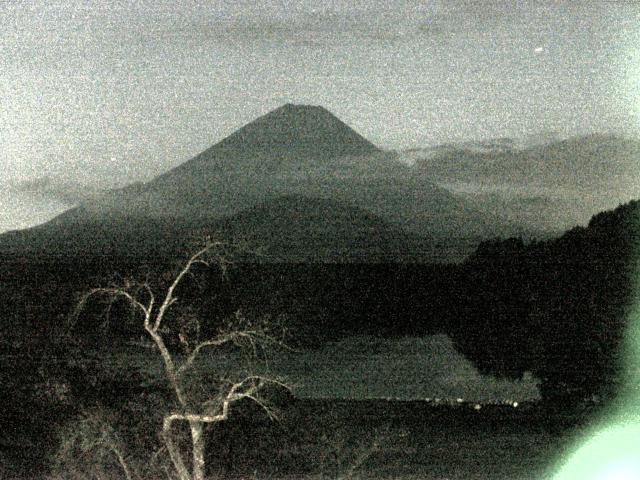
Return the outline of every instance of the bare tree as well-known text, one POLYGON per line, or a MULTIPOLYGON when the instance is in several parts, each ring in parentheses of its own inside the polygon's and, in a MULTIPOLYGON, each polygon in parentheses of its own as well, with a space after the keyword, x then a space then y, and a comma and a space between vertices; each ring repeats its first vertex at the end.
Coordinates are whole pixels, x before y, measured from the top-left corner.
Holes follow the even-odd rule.
POLYGON ((205 472, 205 426, 227 420, 233 404, 245 399, 255 402, 273 419, 276 413, 259 395, 268 384, 289 388, 281 379, 261 374, 243 374, 232 379, 221 378, 214 391, 196 394, 185 377, 193 373, 195 365, 204 352, 229 346, 247 349, 255 358, 268 346, 283 346, 284 329, 277 329, 268 321, 250 322, 239 313, 211 338, 200 340, 200 320, 193 314, 184 316, 177 336, 183 347, 183 353, 177 355, 168 347, 167 337, 171 331, 165 326, 167 314, 178 301, 176 291, 186 277, 191 276, 196 265, 207 267, 217 266, 225 273, 227 265, 226 257, 216 253, 223 246, 220 242, 208 241, 203 247, 191 256, 171 278, 168 286, 160 296, 156 294, 148 281, 142 282, 127 281, 123 286, 93 289, 83 296, 77 309, 81 311, 90 299, 97 296, 105 296, 112 301, 123 298, 141 318, 145 331, 162 360, 165 376, 175 397, 177 409, 164 413, 161 436, 179 480, 203 480, 205 472), (180 422, 188 424, 191 437, 191 460, 189 469, 184 453, 174 438, 174 425, 180 422))
POLYGON ((107 478, 105 471, 109 471, 114 462, 122 472, 126 480, 132 480, 139 477, 124 453, 125 449, 123 441, 113 427, 107 413, 99 409, 87 411, 82 411, 78 420, 68 425, 60 433, 61 446, 55 458, 55 469, 65 471, 65 478, 107 478), (99 465, 92 465, 91 472, 83 471, 82 467, 78 468, 77 456, 88 456, 99 465))

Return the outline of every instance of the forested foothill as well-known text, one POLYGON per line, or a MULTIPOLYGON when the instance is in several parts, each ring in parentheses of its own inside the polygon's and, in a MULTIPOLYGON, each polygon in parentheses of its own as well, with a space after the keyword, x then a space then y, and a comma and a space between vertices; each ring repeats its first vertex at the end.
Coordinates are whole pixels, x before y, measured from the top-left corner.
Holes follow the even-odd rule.
MULTIPOLYGON (((351 334, 372 334, 384 337, 444 333, 452 337, 457 348, 484 373, 517 378, 528 372, 541 379, 543 400, 564 410, 588 400, 606 401, 614 395, 620 376, 620 347, 634 293, 639 238, 640 202, 634 201, 593 217, 587 227, 576 227, 555 240, 526 243, 519 239, 485 241, 464 263, 447 265, 411 264, 311 264, 230 262, 224 275, 203 270, 176 293, 203 322, 203 332, 213 332, 221 320, 236 312, 284 319, 292 346, 309 349, 351 334)), ((99 359, 105 351, 119 351, 143 337, 141 324, 131 321, 131 312, 124 304, 114 303, 106 316, 103 303, 90 306, 79 323, 70 319, 80 296, 89 286, 121 284, 126 278, 152 279, 161 286, 180 253, 164 257, 136 258, 95 256, 54 258, 4 256, 2 263, 4 280, 0 287, 5 304, 2 325, 2 459, 23 458, 23 468, 48 465, 57 447, 57 434, 76 414, 99 407, 119 412, 121 425, 144 409, 145 402, 158 402, 166 393, 166 387, 133 374, 114 378, 99 359), (132 398, 142 395, 144 402, 132 402, 132 398)))

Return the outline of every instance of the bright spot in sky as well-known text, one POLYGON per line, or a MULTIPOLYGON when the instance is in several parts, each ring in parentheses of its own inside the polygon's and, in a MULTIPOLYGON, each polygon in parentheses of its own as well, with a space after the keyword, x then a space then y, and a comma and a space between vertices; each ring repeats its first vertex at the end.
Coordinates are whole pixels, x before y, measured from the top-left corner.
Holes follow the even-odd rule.
POLYGON ((534 52, 537 53, 541 53, 545 50, 544 49, 543 47, 538 47, 534 49, 534 52))

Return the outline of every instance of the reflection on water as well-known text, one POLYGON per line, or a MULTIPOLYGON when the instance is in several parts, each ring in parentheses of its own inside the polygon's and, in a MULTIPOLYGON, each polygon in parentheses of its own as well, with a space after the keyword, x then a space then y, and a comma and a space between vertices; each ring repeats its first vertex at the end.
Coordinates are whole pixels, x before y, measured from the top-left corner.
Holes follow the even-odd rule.
POLYGON ((476 402, 530 401, 540 399, 538 380, 527 374, 522 380, 513 381, 482 375, 469 361, 456 351, 450 338, 445 335, 434 335, 421 338, 378 339, 368 336, 354 336, 326 345, 322 348, 299 355, 289 355, 279 363, 276 358, 271 366, 280 368, 279 372, 292 381, 297 396, 310 398, 390 399, 401 400, 456 400, 476 402))

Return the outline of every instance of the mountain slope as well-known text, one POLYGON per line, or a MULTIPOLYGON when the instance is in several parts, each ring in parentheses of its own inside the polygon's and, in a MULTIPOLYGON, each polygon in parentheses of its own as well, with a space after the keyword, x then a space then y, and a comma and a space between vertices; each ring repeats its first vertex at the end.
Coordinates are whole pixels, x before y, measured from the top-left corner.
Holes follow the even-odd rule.
POLYGON ((369 212, 330 200, 291 195, 258 205, 215 223, 218 231, 228 238, 241 238, 253 249, 261 251, 265 260, 311 263, 324 262, 383 262, 432 261, 434 252, 429 249, 427 239, 407 233, 397 226, 387 222, 369 212))
MULTIPOLYGON (((512 234, 520 230, 497 216, 487 217, 471 203, 433 184, 427 175, 400 162, 395 153, 381 151, 322 107, 286 105, 257 119, 194 158, 149 182, 109 192, 97 200, 84 202, 74 213, 61 217, 56 223, 64 226, 47 231, 55 245, 55 235, 68 236, 72 230, 87 231, 94 229, 96 235, 110 237, 110 227, 127 233, 129 244, 144 245, 143 237, 164 235, 153 224, 174 232, 181 225, 188 230, 198 225, 211 226, 218 220, 284 197, 312 198, 340 204, 347 208, 365 211, 414 235, 431 238, 433 246, 440 250, 439 261, 461 260, 481 239, 512 234), (136 224, 141 231, 136 234, 133 229, 136 224)), ((380 242, 389 237, 381 235, 380 242)))
POLYGON ((515 222, 528 225, 537 230, 555 231, 568 229, 580 224, 585 225, 591 216, 601 211, 613 208, 619 204, 640 197, 640 141, 611 135, 589 135, 522 149, 496 149, 483 151, 463 148, 445 148, 424 153, 423 157, 416 160, 416 168, 435 182, 464 195, 469 202, 475 202, 481 209, 501 211, 515 222))
POLYGON ((293 195, 281 197, 258 205, 221 219, 205 221, 116 215, 92 220, 81 207, 64 213, 46 224, 31 229, 13 232, 0 236, 0 251, 48 257, 59 255, 89 257, 172 257, 189 248, 189 241, 196 241, 203 235, 211 235, 222 240, 246 246, 249 258, 267 262, 347 263, 356 262, 428 262, 440 260, 428 239, 405 232, 399 227, 363 210, 330 200, 293 195))

